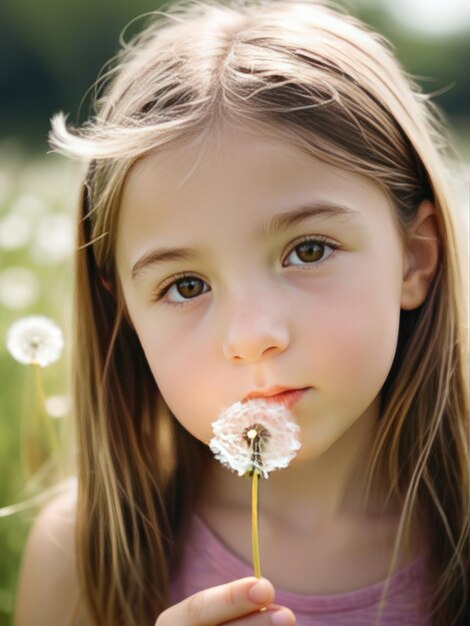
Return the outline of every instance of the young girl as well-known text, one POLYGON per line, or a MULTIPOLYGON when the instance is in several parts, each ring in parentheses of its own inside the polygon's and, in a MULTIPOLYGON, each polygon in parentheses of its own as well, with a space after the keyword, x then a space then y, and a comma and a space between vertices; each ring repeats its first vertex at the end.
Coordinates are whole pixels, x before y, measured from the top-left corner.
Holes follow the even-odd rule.
POLYGON ((97 114, 79 130, 68 129, 63 114, 53 117, 51 143, 58 152, 89 162, 81 194, 76 265, 74 387, 77 437, 78 489, 51 503, 39 514, 25 551, 17 605, 17 626, 78 624, 87 626, 340 625, 403 625, 464 626, 469 621, 469 410, 464 297, 454 211, 445 181, 444 146, 437 111, 400 68, 386 41, 337 9, 307 1, 178 3, 160 14, 120 54, 106 90, 97 99, 97 114), (304 389, 291 409, 300 427, 301 449, 287 468, 272 473, 260 486, 260 547, 263 579, 251 576, 251 491, 249 483, 218 463, 208 447, 214 422, 223 409, 249 395, 274 395, 279 389, 304 389))

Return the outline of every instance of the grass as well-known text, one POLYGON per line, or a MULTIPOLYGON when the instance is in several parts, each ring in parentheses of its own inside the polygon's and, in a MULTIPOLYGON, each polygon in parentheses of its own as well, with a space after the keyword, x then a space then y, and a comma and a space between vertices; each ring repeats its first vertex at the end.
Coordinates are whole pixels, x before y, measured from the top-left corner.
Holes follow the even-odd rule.
MULTIPOLYGON (((72 247, 64 245, 69 236, 64 230, 61 244, 61 229, 73 216, 83 166, 51 154, 36 158, 27 157, 19 145, 13 141, 4 141, 0 146, 0 370, 1 392, 0 427, 0 510, 40 494, 67 472, 68 452, 72 443, 70 423, 64 402, 69 394, 71 293, 72 283, 72 247), (8 329, 15 320, 31 315, 43 315, 52 319, 62 328, 65 338, 65 348, 60 360, 40 370, 45 397, 58 396, 51 410, 62 417, 46 416, 61 442, 60 452, 49 461, 45 440, 44 415, 40 417, 34 378, 34 367, 16 362, 6 349, 5 340, 8 329), (7 280, 5 270, 20 268, 29 271, 37 287, 36 296, 31 292, 27 303, 28 284, 23 287, 23 296, 18 291, 18 282, 7 280), (9 219, 13 215, 21 217, 16 222, 9 219), (39 429, 37 420, 41 417, 43 421, 39 429)), ((8 626, 13 623, 13 613, 21 556, 29 530, 41 504, 35 503, 9 516, 0 517, 0 626, 8 626)))

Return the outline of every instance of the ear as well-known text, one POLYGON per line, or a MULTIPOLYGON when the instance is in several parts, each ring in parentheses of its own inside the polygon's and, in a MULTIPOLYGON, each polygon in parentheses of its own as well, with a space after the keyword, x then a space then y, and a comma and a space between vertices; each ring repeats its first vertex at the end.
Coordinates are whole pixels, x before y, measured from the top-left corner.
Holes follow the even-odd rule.
POLYGON ((427 294, 439 260, 439 232, 434 204, 428 200, 423 200, 419 206, 413 223, 409 229, 404 254, 404 271, 401 296, 401 308, 407 310, 415 309, 423 303, 427 294))

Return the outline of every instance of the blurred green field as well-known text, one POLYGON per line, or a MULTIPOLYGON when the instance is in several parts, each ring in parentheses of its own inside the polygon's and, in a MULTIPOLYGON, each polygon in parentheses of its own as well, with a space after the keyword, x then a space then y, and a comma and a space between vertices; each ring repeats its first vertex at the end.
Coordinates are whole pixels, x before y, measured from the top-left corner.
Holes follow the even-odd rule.
POLYGON ((28 531, 41 503, 37 503, 6 517, 4 508, 42 493, 61 478, 73 472, 73 439, 69 421, 70 333, 74 215, 77 193, 83 165, 70 162, 52 153, 34 159, 25 154, 20 145, 11 140, 0 143, 0 384, 1 393, 0 414, 0 503, 0 551, 0 626, 12 624, 12 612, 21 554, 28 531), (64 331, 65 347, 60 360, 40 370, 48 411, 47 416, 61 441, 59 452, 51 457, 45 436, 45 414, 41 415, 33 375, 33 366, 20 364, 6 350, 5 339, 8 328, 16 320, 29 315, 44 315, 55 321, 64 331))
MULTIPOLYGON (((0 386, 1 392, 0 427, 0 626, 11 626, 21 554, 32 522, 42 503, 39 501, 13 515, 1 516, 1 510, 16 503, 31 499, 73 472, 73 435, 68 408, 71 366, 70 351, 70 334, 74 230, 74 217, 80 180, 85 167, 54 154, 32 157, 13 140, 0 143, 0 386), (62 328, 65 338, 65 348, 60 360, 41 370, 44 389, 48 401, 49 418, 61 441, 59 453, 44 465, 47 448, 41 449, 45 422, 38 431, 39 410, 34 384, 32 367, 17 363, 6 350, 5 339, 8 328, 17 319, 34 314, 46 315, 62 328), (27 455, 25 447, 27 436, 33 442, 27 455), (11 272, 12 268, 20 268, 22 272, 11 272)), ((458 173, 459 218, 467 228, 461 230, 463 245, 468 248, 468 219, 470 200, 470 168, 464 165, 458 173)), ((470 128, 466 125, 458 128, 457 135, 466 162, 470 162, 470 128)))

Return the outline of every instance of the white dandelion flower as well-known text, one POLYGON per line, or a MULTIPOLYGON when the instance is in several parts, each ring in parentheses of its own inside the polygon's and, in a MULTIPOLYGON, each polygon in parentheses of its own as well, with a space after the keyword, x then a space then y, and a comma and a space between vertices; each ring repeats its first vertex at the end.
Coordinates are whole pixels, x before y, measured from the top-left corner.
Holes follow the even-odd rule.
POLYGON ((63 334, 61 329, 51 320, 43 316, 29 316, 18 320, 12 324, 7 333, 7 348, 11 355, 18 361, 25 364, 37 364, 44 367, 56 361, 60 358, 64 344, 63 334))
POLYGON ((293 419, 292 413, 281 403, 266 402, 263 398, 257 398, 244 402, 237 402, 226 409, 212 425, 214 436, 209 443, 209 447, 219 461, 242 476, 257 470, 264 478, 268 478, 268 473, 276 469, 285 468, 294 457, 301 446, 298 436, 300 429, 297 423, 293 419))

